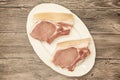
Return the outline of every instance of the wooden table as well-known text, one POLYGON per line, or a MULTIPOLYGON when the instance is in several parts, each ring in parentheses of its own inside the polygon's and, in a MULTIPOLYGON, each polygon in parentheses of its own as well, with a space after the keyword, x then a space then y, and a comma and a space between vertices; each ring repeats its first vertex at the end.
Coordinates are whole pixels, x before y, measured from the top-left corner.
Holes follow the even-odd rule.
POLYGON ((0 0, 0 80, 120 80, 120 0, 58 0, 7 0, 0 0), (81 77, 75 78, 70 78, 59 74, 54 71, 44 64, 39 58, 33 50, 28 40, 26 32, 26 24, 27 16, 30 11, 35 5, 43 3, 47 3, 45 2, 50 2, 59 4, 64 6, 68 8, 77 15, 81 18, 88 28, 92 35, 95 41, 97 53, 96 60, 95 64, 92 70, 87 74, 81 77))

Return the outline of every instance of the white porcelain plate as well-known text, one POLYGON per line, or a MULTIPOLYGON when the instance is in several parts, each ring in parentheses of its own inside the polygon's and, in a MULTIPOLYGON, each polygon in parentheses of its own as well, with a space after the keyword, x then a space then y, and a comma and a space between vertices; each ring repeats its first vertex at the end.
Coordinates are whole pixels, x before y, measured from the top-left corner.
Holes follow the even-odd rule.
POLYGON ((40 58, 43 62, 55 71, 61 74, 72 77, 76 77, 84 75, 90 71, 94 64, 95 60, 96 51, 95 50, 94 42, 87 28, 83 22, 78 18, 80 17, 78 17, 68 9, 64 7, 57 4, 47 3, 42 4, 38 5, 32 9, 28 16, 27 23, 27 34, 30 42, 33 48, 36 53, 40 58), (66 36, 63 36, 58 38, 53 41, 51 45, 50 45, 45 42, 41 42, 35 39, 30 36, 30 33, 35 26, 34 27, 35 21, 33 19, 33 15, 37 13, 41 13, 39 12, 58 12, 69 13, 73 14, 75 21, 74 27, 72 29, 70 35, 66 36), (52 53, 54 52, 56 45, 56 43, 68 40, 74 40, 76 39, 89 38, 87 37, 91 37, 92 40, 90 44, 90 49, 91 53, 80 65, 76 66, 75 70, 73 72, 69 71, 66 69, 61 69, 61 68, 54 65, 51 61, 51 59, 53 55, 52 53))

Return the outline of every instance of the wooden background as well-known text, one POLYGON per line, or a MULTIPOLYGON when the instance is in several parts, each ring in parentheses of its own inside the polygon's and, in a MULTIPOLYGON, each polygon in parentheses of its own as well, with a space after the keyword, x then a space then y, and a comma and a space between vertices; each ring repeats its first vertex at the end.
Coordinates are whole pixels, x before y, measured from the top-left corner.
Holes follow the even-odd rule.
POLYGON ((0 80, 120 80, 120 0, 0 0, 0 80), (49 2, 56 3, 66 7, 67 8, 68 8, 77 15, 81 18, 88 28, 92 35, 95 41, 97 53, 96 60, 95 64, 92 70, 87 74, 81 77, 75 78, 76 77, 71 78, 61 75, 57 73, 44 64, 38 57, 33 50, 28 40, 26 32, 26 24, 27 16, 31 9, 38 4, 44 3, 48 3, 49 2))

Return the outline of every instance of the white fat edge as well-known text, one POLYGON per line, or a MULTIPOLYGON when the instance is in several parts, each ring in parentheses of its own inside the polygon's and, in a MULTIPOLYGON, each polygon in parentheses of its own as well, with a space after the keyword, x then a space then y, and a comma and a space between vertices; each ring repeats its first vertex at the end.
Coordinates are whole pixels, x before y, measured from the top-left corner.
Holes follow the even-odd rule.
POLYGON ((88 42, 84 42, 77 45, 75 45, 73 46, 74 45, 67 47, 69 46, 63 47, 59 47, 58 45, 57 50, 59 50, 66 49, 71 47, 78 48, 84 48, 89 46, 89 43, 88 42))
POLYGON ((73 20, 66 20, 58 21, 60 20, 56 21, 58 20, 52 20, 40 19, 34 19, 34 17, 32 21, 34 22, 41 21, 47 21, 52 23, 56 23, 61 22, 72 25, 74 25, 75 21, 73 20))
POLYGON ((56 23, 61 22, 74 26, 74 20, 68 20, 64 21, 65 20, 61 21, 52 21, 56 23))
MULTIPOLYGON (((89 47, 89 42, 84 42, 77 45, 67 47, 69 46, 64 47, 66 46, 62 47, 57 46, 55 49, 55 50, 52 55, 53 57, 55 55, 56 51, 61 50, 67 49, 73 47, 79 49, 77 48, 82 48, 89 47)), ((78 50, 77 49, 77 51, 78 51, 78 50)))
MULTIPOLYGON (((63 50, 73 47, 77 49, 77 52, 81 51, 79 49, 79 48, 83 48, 88 47, 89 43, 90 42, 85 42, 87 43, 84 42, 82 43, 81 43, 77 45, 73 46, 69 46, 68 48, 68 46, 64 47, 56 47, 56 48, 51 57, 51 62, 53 60, 55 55, 58 50, 63 50)), ((78 61, 75 66, 75 70, 74 68, 75 71, 76 67, 80 65, 85 59, 78 61)), ((78 59, 80 58, 79 52, 77 57, 73 62, 73 63, 78 59)), ((63 68, 61 69, 65 69, 68 70, 67 67, 71 66, 69 65, 67 66, 66 67, 67 68, 63 68)), ((56 67, 60 68, 62 67, 54 65, 57 66, 56 67)), ((72 64, 71 63, 71 65, 72 65, 72 64)))
POLYGON ((73 46, 69 46, 68 48, 68 46, 64 47, 56 47, 54 53, 51 55, 54 56, 56 52, 56 51, 60 50, 64 50, 72 47, 76 48, 79 53, 79 50, 77 49, 82 48, 88 47, 88 43, 81 43, 81 44, 73 46))
MULTIPOLYGON (((79 52, 80 50, 80 48, 84 48, 89 47, 89 43, 91 42, 86 42, 88 41, 84 42, 74 46, 65 47, 61 48, 59 48, 55 51, 60 50, 67 49, 71 47, 72 47, 76 48, 78 53, 78 57, 73 61, 73 63, 77 61, 76 60, 80 58, 79 52)), ((74 67, 74 71, 81 63, 82 65, 82 61, 83 63, 84 61, 88 56, 86 58, 79 61, 78 61, 74 67)), ((68 67, 67 65, 66 68, 68 67)), ((72 63, 71 65, 73 65, 72 63)))
MULTIPOLYGON (((71 20, 72 19, 68 20, 61 20, 63 21, 57 20, 59 21, 55 20, 50 20, 42 19, 38 19, 34 18, 35 13, 34 15, 33 13, 32 18, 32 22, 34 23, 40 21, 47 21, 52 23, 56 23, 61 22, 72 25, 74 25, 75 21, 75 19, 71 20)), ((70 12, 62 12, 65 13, 70 13, 71 14, 70 12)), ((43 13, 41 12, 40 12, 38 13, 43 13)), ((50 12, 52 12, 51 10, 50 12)), ((53 10, 53 12, 54 12, 54 11, 53 10)), ((58 11, 58 13, 59 13, 59 12, 58 11)), ((60 11, 60 13, 61 13, 61 12, 60 11)), ((73 15, 74 14, 72 14, 72 15, 73 15)))

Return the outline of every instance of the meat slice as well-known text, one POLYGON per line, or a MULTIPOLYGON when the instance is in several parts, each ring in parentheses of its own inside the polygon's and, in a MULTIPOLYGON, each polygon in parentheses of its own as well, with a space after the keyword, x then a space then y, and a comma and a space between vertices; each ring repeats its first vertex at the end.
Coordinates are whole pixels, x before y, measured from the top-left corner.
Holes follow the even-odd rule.
POLYGON ((61 36, 68 35, 69 34, 72 27, 72 25, 65 23, 61 22, 57 22, 59 23, 56 23, 56 28, 57 28, 53 35, 47 40, 48 43, 52 43, 52 41, 55 41, 53 40, 61 36))
POLYGON ((51 41, 53 41, 57 38, 64 35, 68 35, 70 32, 70 28, 71 30, 72 25, 66 23, 60 22, 56 23, 58 22, 56 22, 42 21, 41 22, 37 24, 30 34, 32 37, 41 41, 45 41, 49 43, 49 44, 53 42, 51 41))
POLYGON ((40 21, 42 22, 38 23, 32 31, 30 35, 34 38, 42 41, 47 41, 49 37, 53 35, 56 29, 55 25, 49 22, 45 21, 40 21))
POLYGON ((76 65, 79 61, 83 60, 90 54, 90 50, 87 48, 82 48, 78 49, 78 51, 79 56, 80 57, 76 58, 76 61, 75 59, 73 63, 72 61, 72 64, 68 67, 67 67, 69 71, 73 71, 76 65))
POLYGON ((57 51, 54 57, 53 63, 56 65, 60 66, 60 67, 64 68, 71 65, 74 60, 78 57, 77 49, 72 47, 67 49, 57 51))
POLYGON ((60 50, 58 50, 55 54, 53 61, 54 64, 61 67, 62 68, 66 68, 70 71, 73 71, 76 65, 80 60, 84 60, 90 53, 89 49, 87 48, 79 48, 71 47, 66 49, 60 50))

